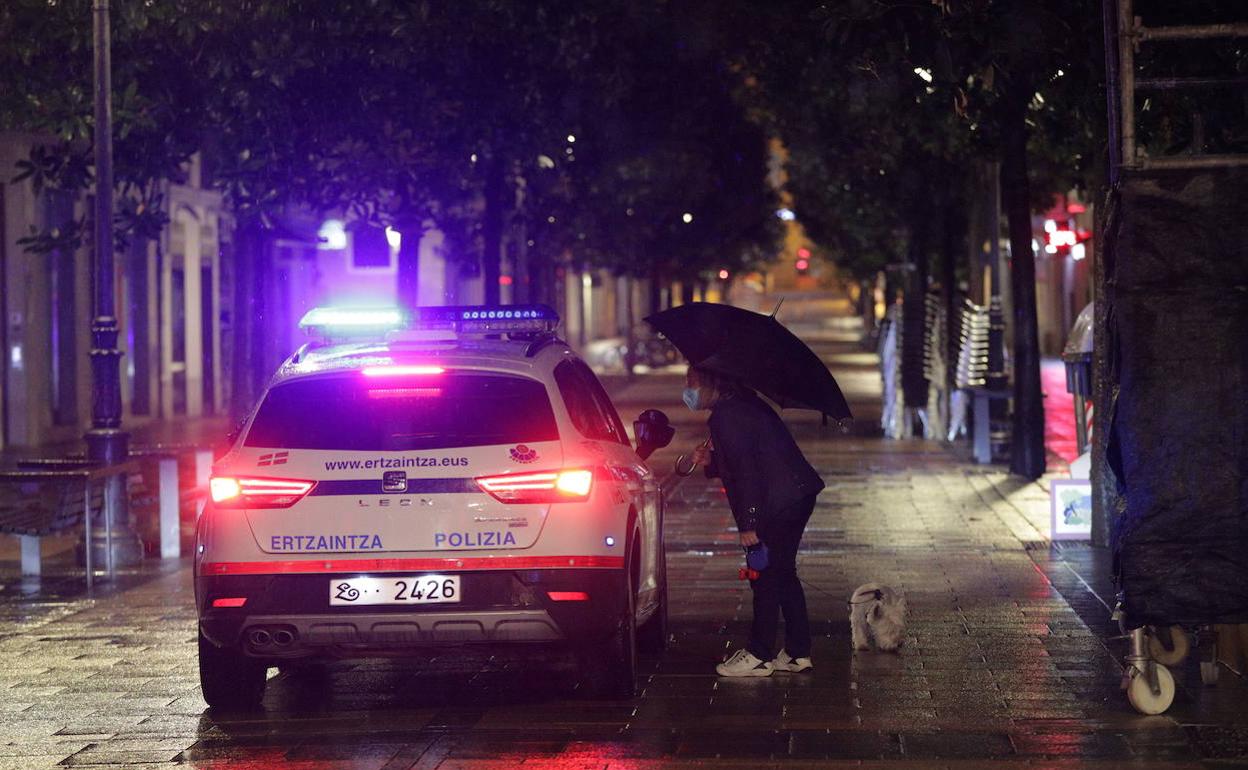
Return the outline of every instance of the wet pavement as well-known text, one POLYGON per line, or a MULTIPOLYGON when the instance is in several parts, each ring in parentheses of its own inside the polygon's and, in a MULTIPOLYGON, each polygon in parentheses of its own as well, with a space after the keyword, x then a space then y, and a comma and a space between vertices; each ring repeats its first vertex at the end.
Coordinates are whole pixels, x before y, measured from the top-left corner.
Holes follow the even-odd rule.
MULTIPOLYGON (((784 313, 830 362, 860 419, 847 435, 822 427, 811 416, 789 415, 795 433, 828 482, 808 529, 799 560, 816 636, 813 673, 746 680, 718 680, 712 665, 745 640, 750 611, 748 585, 736 578, 741 559, 722 489, 698 475, 669 485, 667 532, 673 639, 666 654, 643 658, 638 698, 622 701, 587 700, 565 658, 555 653, 486 657, 456 650, 421 659, 384 660, 304 670, 272 670, 263 713, 208 714, 197 688, 194 613, 188 567, 150 568, 84 600, 69 579, 47 579, 42 591, 5 577, 0 595, 0 769, 56 766, 276 768, 540 768, 981 767, 1227 767, 1248 756, 1248 689, 1226 670, 1217 688, 1201 688, 1193 660, 1179 668, 1182 691, 1168 715, 1145 718, 1134 713, 1118 688, 1122 649, 1104 607, 1110 593, 1103 553, 1086 546, 1051 547, 1043 538, 1049 510, 1044 485, 1019 483, 996 470, 973 466, 939 443, 883 441, 876 429, 878 378, 851 325, 818 319, 829 306, 789 302, 784 313), (852 653, 844 601, 857 584, 883 581, 905 592, 911 611, 901 654, 852 653)), ((652 405, 666 409, 682 431, 678 444, 654 459, 657 469, 705 435, 698 419, 678 405, 679 375, 653 375, 615 389, 625 419, 652 405)))

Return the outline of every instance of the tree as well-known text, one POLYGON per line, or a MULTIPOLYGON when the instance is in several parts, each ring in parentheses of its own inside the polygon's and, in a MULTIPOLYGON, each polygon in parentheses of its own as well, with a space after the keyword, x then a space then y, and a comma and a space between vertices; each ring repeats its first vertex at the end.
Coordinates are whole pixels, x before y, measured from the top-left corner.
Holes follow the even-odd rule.
MULTIPOLYGON (((125 4, 114 12, 113 54, 114 108, 114 178, 118 193, 115 229, 118 249, 130 238, 153 238, 166 223, 160 192, 163 181, 181 179, 184 165, 197 148, 200 92, 179 42, 186 32, 183 2, 147 7, 125 4)), ((19 165, 15 181, 30 180, 36 190, 62 191, 76 196, 89 190, 93 183, 92 130, 92 4, 87 0, 69 0, 51 4, 34 0, 15 0, 0 7, 0 67, 15 76, 0 80, 0 129, 27 131, 41 138, 19 165)), ((89 229, 85 217, 56 232, 34 230, 21 241, 36 253, 81 247, 89 229)))
MULTIPOLYGON (((980 157, 1000 162, 1004 204, 1010 226, 1015 324, 1015 414, 1012 471, 1034 479, 1044 471, 1043 415, 1039 381, 1034 274, 1030 217, 1033 206, 1048 208, 1055 185, 1094 180, 1099 152, 1099 97, 1086 84, 1099 81, 1098 17, 1077 3, 1039 4, 1007 0, 945 0, 923 5, 893 0, 822 6, 795 1, 784 15, 771 8, 757 23, 778 26, 797 53, 769 58, 767 47, 747 58, 768 75, 768 99, 786 141, 794 148, 791 175, 800 213, 838 252, 878 242, 886 248, 899 232, 905 234, 912 263, 928 251, 925 219, 944 223, 940 241, 948 261, 956 250, 957 212, 965 192, 946 182, 969 158, 980 157), (874 185, 873 168, 901 181, 895 185, 874 185), (850 197, 864 201, 870 216, 846 217, 844 212, 857 210, 850 197), (895 206, 896 219, 876 208, 880 206, 895 206)), ((837 253, 852 271, 863 258, 837 253)), ((869 270, 878 264, 868 257, 859 269, 869 270)), ((764 40, 780 39, 775 29, 764 40)))

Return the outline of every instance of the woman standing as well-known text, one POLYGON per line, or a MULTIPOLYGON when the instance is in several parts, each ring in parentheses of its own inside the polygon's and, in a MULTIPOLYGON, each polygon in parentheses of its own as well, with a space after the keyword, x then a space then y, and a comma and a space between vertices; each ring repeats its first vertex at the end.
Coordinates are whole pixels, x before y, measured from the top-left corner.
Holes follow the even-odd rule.
POLYGON ((694 451, 693 461, 704 464, 707 477, 722 479, 743 547, 767 546, 768 564, 751 583, 753 594, 753 620, 749 643, 716 667, 718 675, 732 677, 768 677, 775 671, 801 672, 812 668, 810 627, 804 593, 796 571, 796 556, 803 532, 824 482, 803 455, 784 423, 753 391, 707 370, 690 367, 682 400, 694 411, 709 409, 710 444, 694 451), (775 646, 781 612, 785 621, 785 646, 777 655, 775 646))

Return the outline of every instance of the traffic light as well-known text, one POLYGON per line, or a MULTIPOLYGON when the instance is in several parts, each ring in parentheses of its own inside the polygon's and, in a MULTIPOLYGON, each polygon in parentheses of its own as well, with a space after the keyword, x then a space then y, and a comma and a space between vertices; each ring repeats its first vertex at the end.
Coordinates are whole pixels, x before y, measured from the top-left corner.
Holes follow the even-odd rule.
POLYGON ((798 274, 803 275, 807 274, 809 270, 811 253, 810 248, 802 247, 797 250, 797 258, 795 263, 795 267, 798 274))

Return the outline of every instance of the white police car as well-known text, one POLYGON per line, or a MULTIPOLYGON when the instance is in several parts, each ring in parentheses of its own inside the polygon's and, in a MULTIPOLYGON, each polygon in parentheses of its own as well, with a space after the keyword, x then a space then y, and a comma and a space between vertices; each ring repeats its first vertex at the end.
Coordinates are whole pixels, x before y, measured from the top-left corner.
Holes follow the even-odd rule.
POLYGON ((591 370, 552 332, 559 318, 544 305, 501 308, 421 308, 411 324, 394 310, 313 310, 301 324, 319 337, 283 363, 227 453, 214 465, 210 500, 199 522, 195 563, 201 687, 211 707, 249 707, 260 702, 268 667, 297 661, 394 655, 447 645, 563 643, 576 649, 596 691, 610 695, 633 694, 637 644, 658 651, 665 643, 667 610, 661 489, 643 457, 672 440, 663 414, 649 411, 634 425, 640 444, 635 452, 612 403, 591 370))

